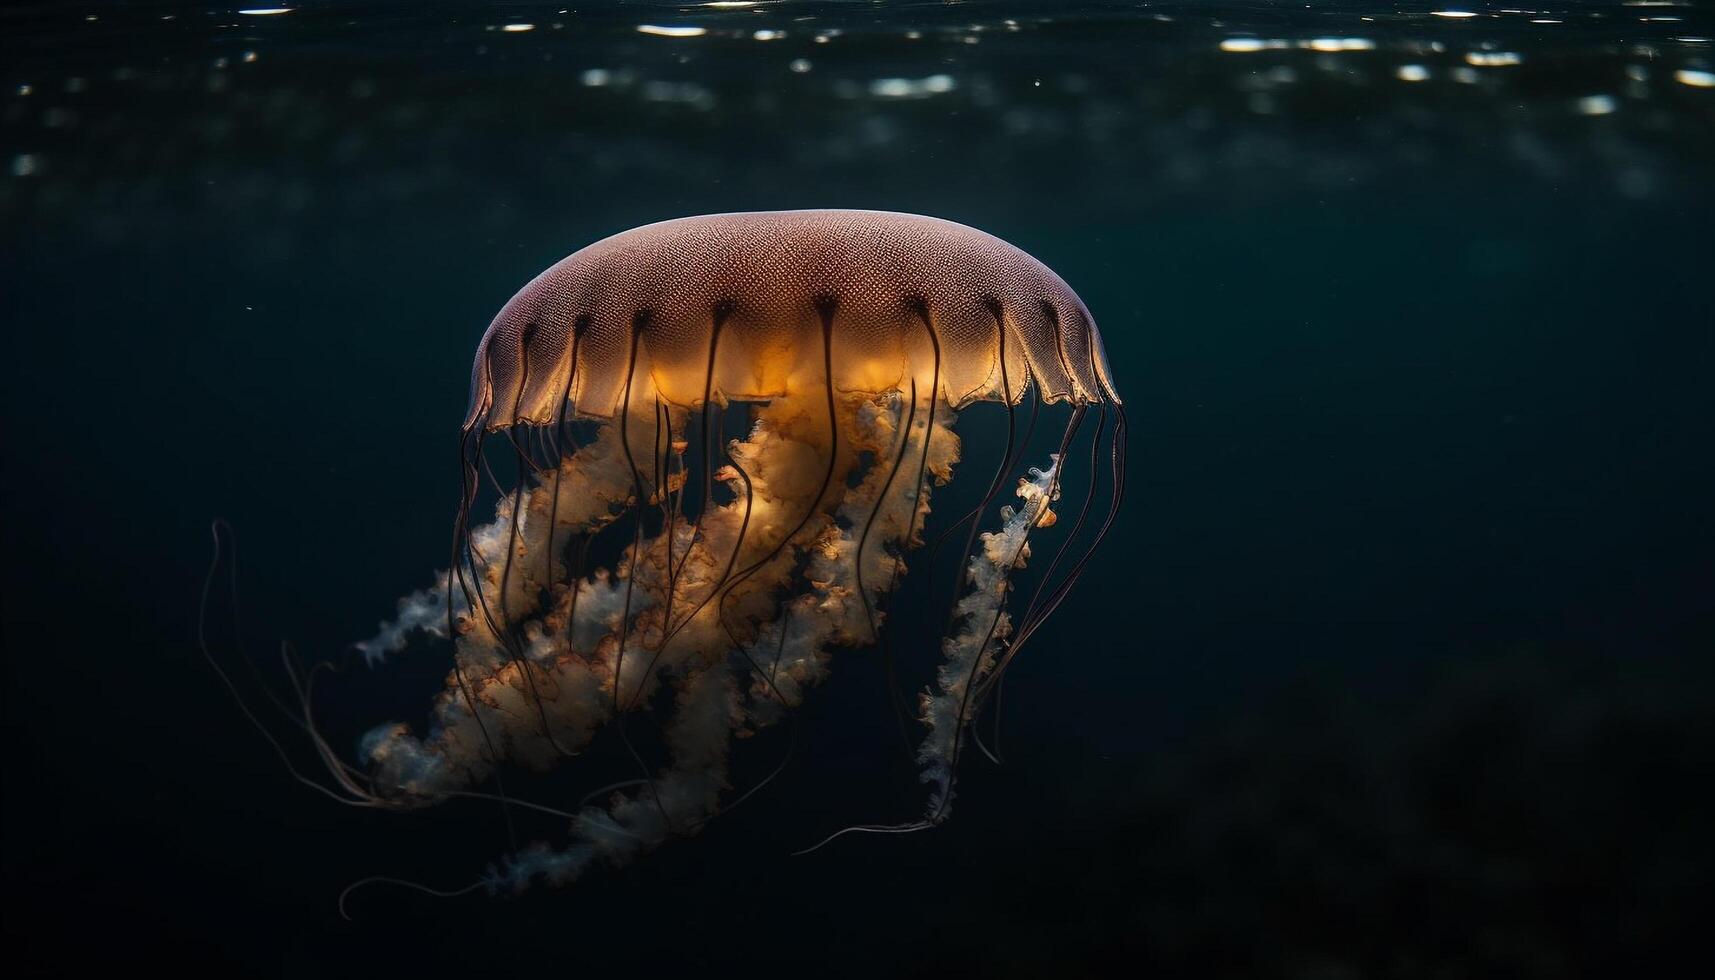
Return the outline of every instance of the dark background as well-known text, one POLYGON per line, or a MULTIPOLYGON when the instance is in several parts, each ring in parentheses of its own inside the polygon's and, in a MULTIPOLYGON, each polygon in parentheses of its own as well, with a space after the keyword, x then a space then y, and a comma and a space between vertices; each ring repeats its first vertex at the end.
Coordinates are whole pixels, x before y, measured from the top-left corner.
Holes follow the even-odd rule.
MULTIPOLYGON (((172 4, 37 5, 0 14, 0 310, 5 327, 4 938, 8 973, 52 974, 213 964, 242 976, 699 969, 765 974, 1089 973, 1108 963, 1159 976, 1601 976, 1709 956, 1699 917, 1715 867, 1707 786, 1715 770, 1715 423, 1709 274, 1715 95, 1674 75, 1713 69, 1708 8, 1581 4, 1453 21, 1425 6, 781 3, 734 11, 651 4, 308 4, 282 17, 172 4), (338 654, 443 562, 470 352, 492 312, 537 270, 597 237, 652 220, 703 212, 823 205, 936 213, 1002 235, 1059 270, 1096 312, 1131 421, 1129 498, 1098 560, 1010 677, 1001 769, 972 757, 951 822, 912 837, 849 839, 807 858, 787 855, 847 821, 908 816, 918 792, 870 755, 874 658, 841 652, 786 777, 699 836, 562 890, 437 902, 399 889, 358 892, 345 922, 333 902, 349 881, 378 872, 460 887, 507 848, 498 813, 474 802, 403 817, 342 809, 290 782, 202 664, 193 639, 213 516, 239 529, 245 634, 267 670, 283 636, 312 658, 338 654), (702 38, 651 37, 637 24, 706 25, 702 38), (1360 36, 1375 46, 1327 54, 1298 42, 1360 36), (1231 36, 1289 41, 1260 53, 1221 51, 1231 36), (1472 67, 1467 52, 1518 52, 1520 65, 1472 67)), ((406 702, 381 672, 333 690, 324 711, 353 733, 406 702)), ((592 785, 570 766, 552 783, 572 799, 592 785)), ((760 773, 780 745, 741 746, 760 773)))

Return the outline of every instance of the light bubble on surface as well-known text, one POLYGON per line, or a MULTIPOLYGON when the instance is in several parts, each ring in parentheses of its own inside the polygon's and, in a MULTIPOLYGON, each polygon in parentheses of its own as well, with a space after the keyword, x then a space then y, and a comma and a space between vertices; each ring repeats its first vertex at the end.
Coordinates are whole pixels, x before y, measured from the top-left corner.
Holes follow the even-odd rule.
POLYGON ((869 83, 869 91, 871 95, 884 98, 918 98, 952 91, 957 85, 951 75, 937 74, 920 79, 894 78, 881 78, 873 80, 869 83))
POLYGON ((1432 16, 1450 19, 1468 19, 1478 16, 1475 12, 1460 10, 1438 10, 1430 12, 1432 16))
POLYGON ((770 41, 782 39, 786 37, 786 32, 782 30, 770 29, 761 29, 753 32, 752 36, 753 40, 760 41, 770 41))
POLYGON ((1593 95, 1580 98, 1577 102, 1577 109, 1580 114, 1594 116, 1611 114, 1617 110, 1618 102, 1613 96, 1605 95, 1593 95))
POLYGON ((1481 67, 1494 67, 1515 66, 1522 63, 1522 56, 1515 52, 1505 51, 1473 51, 1465 54, 1465 61, 1472 66, 1481 67))
POLYGON ((699 26, 681 26, 642 24, 637 26, 637 32, 654 36, 674 38, 689 38, 707 35, 707 29, 699 26))
POLYGON ((1409 82, 1419 82, 1428 80, 1430 76, 1429 70, 1425 66, 1418 64, 1406 64, 1398 66, 1395 70, 1395 75, 1399 80, 1409 82))
POLYGON ((1372 50, 1376 48, 1375 42, 1365 38, 1345 37, 1323 37, 1313 39, 1307 42, 1301 42, 1301 46, 1318 52, 1363 51, 1372 50))
POLYGON ((521 33, 533 31, 536 26, 532 23, 510 23, 502 26, 502 31, 508 33, 521 33))
POLYGON ((1223 40, 1220 44, 1220 49, 1225 52, 1234 53, 1245 53, 1276 49, 1283 49, 1289 46, 1285 40, 1244 37, 1237 37, 1223 40))
POLYGON ((286 14, 291 12, 296 8, 284 7, 271 7, 269 8, 253 8, 241 9, 237 12, 241 15, 252 16, 269 16, 286 14))
POLYGON ((40 167, 40 160, 37 155, 30 153, 23 153, 14 156, 11 166, 11 175, 21 178, 35 175, 40 167))
POLYGON ((1675 71, 1674 76, 1675 80, 1685 85, 1698 88, 1715 88, 1715 72, 1692 69, 1681 69, 1675 71))

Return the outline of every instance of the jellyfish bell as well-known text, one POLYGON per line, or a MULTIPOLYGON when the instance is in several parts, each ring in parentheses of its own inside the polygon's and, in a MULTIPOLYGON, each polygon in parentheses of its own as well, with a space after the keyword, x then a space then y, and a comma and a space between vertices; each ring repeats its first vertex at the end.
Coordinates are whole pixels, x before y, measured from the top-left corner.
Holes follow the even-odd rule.
POLYGON ((850 829, 903 832, 945 820, 975 719, 1030 636, 1068 593, 1115 516, 1123 488, 1124 414, 1093 317, 1062 279, 1023 251, 975 229, 935 218, 871 211, 800 211, 699 216, 644 226, 587 246, 543 272, 506 303, 478 344, 461 438, 462 489, 451 565, 358 648, 377 667, 420 632, 451 642, 452 665, 423 732, 393 721, 372 727, 348 762, 306 723, 339 794, 356 805, 412 809, 458 796, 491 795, 561 817, 562 837, 509 854, 484 879, 495 890, 571 881, 597 862, 618 864, 674 836, 690 834, 754 789, 730 785, 729 758, 735 740, 789 719, 841 649, 872 647, 936 663, 933 679, 911 704, 925 804, 915 819, 850 829), (962 458, 957 415, 975 402, 997 402, 1007 413, 1007 442, 979 505, 943 533, 965 543, 937 634, 890 637, 889 606, 923 542, 932 497, 962 458), (521 801, 484 788, 507 767, 575 769, 584 748, 610 730, 633 754, 637 777, 585 801, 521 801), (1025 467, 1015 414, 1025 404, 1070 406, 1058 449, 1042 467, 1025 467), (627 720, 658 716, 666 764, 646 763, 627 735, 627 720), (494 520, 477 521, 478 502, 493 497, 494 520))
POLYGON ((979 399, 1020 400, 1033 379, 1044 402, 1118 400, 1093 319, 1077 295, 1051 270, 1020 249, 967 226, 923 216, 863 211, 803 211, 715 215, 671 220, 621 233, 587 247, 544 271, 506 304, 478 345, 467 426, 552 421, 564 392, 580 414, 607 418, 620 408, 634 355, 661 399, 692 407, 712 394, 749 401, 816 392, 830 379, 836 392, 903 392, 910 377, 925 391, 938 382, 955 410, 979 399))

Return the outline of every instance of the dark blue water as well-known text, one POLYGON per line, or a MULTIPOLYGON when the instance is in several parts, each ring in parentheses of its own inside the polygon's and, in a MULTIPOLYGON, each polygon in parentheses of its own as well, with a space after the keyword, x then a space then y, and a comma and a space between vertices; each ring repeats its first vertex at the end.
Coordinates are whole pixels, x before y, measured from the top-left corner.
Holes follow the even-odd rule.
MULTIPOLYGON (((757 975, 1086 974, 1113 962, 1158 976, 1606 976, 1708 955, 1697 907, 1715 875, 1715 719, 1714 317, 1715 19, 1707 3, 1559 3, 1552 6, 1305 4, 301 4, 285 15, 166 3, 38 4, 0 14, 0 316, 5 327, 4 928, 9 972, 64 975, 208 965, 242 976, 700 971, 757 975), (471 350, 498 305, 545 265, 606 234, 679 214, 800 207, 862 207, 930 213, 978 226, 1030 250, 1075 286, 1098 318, 1131 424, 1127 502, 1097 561, 1009 678, 1000 768, 973 757, 944 828, 788 856, 847 820, 906 816, 915 790, 871 756, 874 661, 842 653, 788 774, 738 811, 626 868, 512 899, 433 900, 395 889, 359 893, 345 922, 333 898, 369 873, 459 887, 507 849, 499 811, 472 802, 407 816, 346 810, 292 783, 201 662, 194 636, 213 516, 238 528, 243 635, 271 678, 283 637, 310 660, 336 656, 444 562, 471 350)), ((427 649, 417 688, 362 674, 330 686, 323 711, 343 734, 430 694, 445 663, 427 649)), ((227 657, 231 609, 214 618, 227 657)))

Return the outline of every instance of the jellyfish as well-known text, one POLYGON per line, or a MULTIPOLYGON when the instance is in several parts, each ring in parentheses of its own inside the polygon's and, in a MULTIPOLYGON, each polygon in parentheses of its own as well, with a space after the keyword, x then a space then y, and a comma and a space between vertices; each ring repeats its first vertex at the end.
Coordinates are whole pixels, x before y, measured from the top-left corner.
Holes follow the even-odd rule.
POLYGON ((574 881, 596 864, 620 865, 674 837, 690 835, 743 796, 728 776, 734 744, 791 716, 840 656, 897 645, 937 659, 932 680, 908 702, 924 808, 913 820, 848 826, 846 832, 907 832, 945 821, 975 720, 1028 640, 1071 590, 1115 517, 1124 487, 1124 413, 1093 317, 1071 288, 1041 262, 998 238, 947 220, 888 212, 822 210, 697 216, 638 227, 590 245, 542 272, 503 307, 477 345, 460 442, 461 491, 449 567, 399 602, 396 616, 356 649, 377 669, 421 633, 451 646, 451 664, 424 731, 393 721, 369 729, 354 761, 341 757, 312 724, 308 682, 298 687, 302 718, 334 782, 324 790, 360 806, 411 810, 461 796, 492 796, 555 814, 564 834, 501 857, 480 882, 496 892, 574 881), (1007 443, 980 503, 942 537, 964 543, 941 633, 886 643, 890 605, 924 541, 932 497, 962 460, 956 417, 977 402, 998 402, 1007 412, 1007 443), (530 803, 493 790, 503 770, 573 767, 592 740, 619 737, 646 711, 658 722, 666 763, 637 762, 637 777, 570 806, 530 803), (1026 468, 1017 415, 1027 406, 1069 405, 1059 451, 1026 468), (1027 591, 1015 582, 1031 563, 1043 566, 1027 591), (1067 455, 1082 430, 1089 449, 1079 461, 1067 455), (1061 502, 1074 469, 1083 492, 1061 502), (493 520, 479 521, 478 502, 492 499, 493 520))

